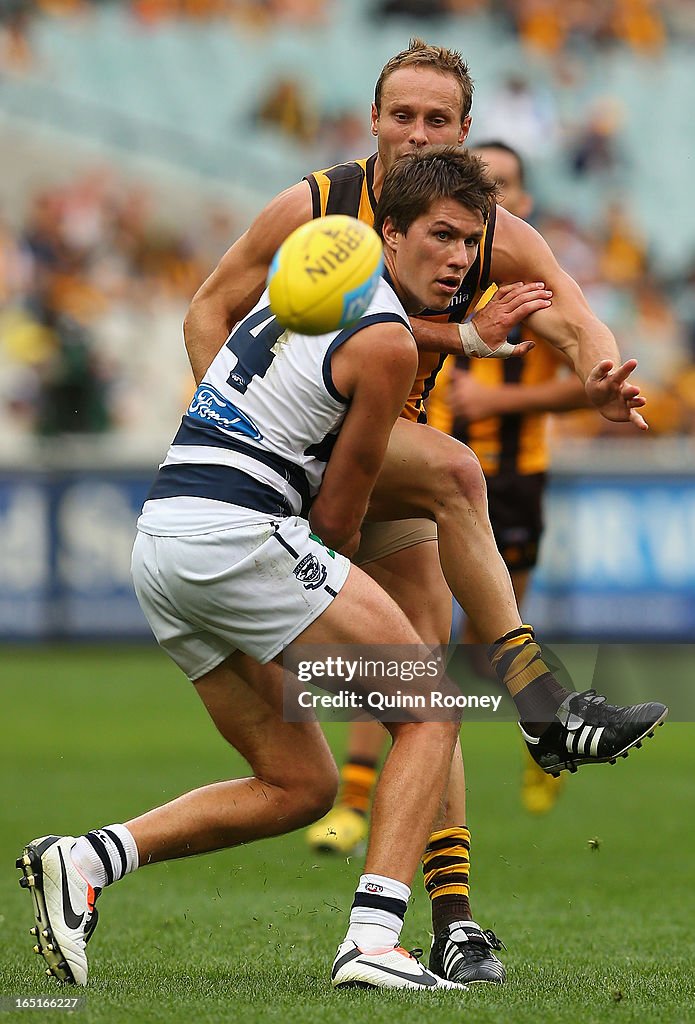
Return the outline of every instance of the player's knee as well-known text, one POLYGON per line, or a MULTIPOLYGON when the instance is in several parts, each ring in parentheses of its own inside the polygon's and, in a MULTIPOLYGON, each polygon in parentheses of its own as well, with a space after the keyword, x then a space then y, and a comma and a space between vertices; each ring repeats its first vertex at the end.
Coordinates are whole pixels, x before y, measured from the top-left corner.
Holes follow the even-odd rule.
POLYGON ((335 762, 331 756, 330 761, 326 760, 315 777, 312 789, 313 796, 311 806, 311 811, 314 816, 311 820, 316 820, 330 811, 334 804, 338 793, 340 778, 338 769, 335 762))
POLYGON ((327 814, 333 806, 337 795, 339 783, 339 775, 337 767, 333 759, 326 758, 319 764, 314 765, 308 770, 302 773, 301 785, 292 792, 293 813, 296 823, 293 827, 303 827, 312 823, 327 814))
POLYGON ((321 787, 313 791, 310 795, 310 799, 306 807, 306 819, 305 824, 310 824, 318 820, 328 813, 332 808, 335 802, 338 790, 337 779, 335 786, 327 786, 323 781, 321 787))
POLYGON ((474 505, 486 500, 486 485, 484 475, 478 458, 471 450, 461 445, 458 450, 452 450, 438 474, 438 478, 441 482, 441 489, 447 495, 474 505))
POLYGON ((394 743, 400 739, 406 739, 409 735, 412 736, 412 730, 417 730, 417 738, 427 745, 431 745, 432 750, 439 749, 442 745, 449 746, 453 749, 460 730, 460 720, 456 717, 453 721, 420 722, 416 723, 406 722, 384 723, 385 727, 390 734, 394 743))

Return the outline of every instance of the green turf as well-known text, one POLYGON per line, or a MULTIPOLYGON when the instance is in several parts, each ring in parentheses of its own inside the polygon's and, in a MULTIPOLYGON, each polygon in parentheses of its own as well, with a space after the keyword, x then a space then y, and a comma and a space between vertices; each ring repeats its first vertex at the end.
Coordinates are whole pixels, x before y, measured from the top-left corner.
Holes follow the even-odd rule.
MULTIPOLYGON (((646 747, 615 767, 589 768, 570 780, 555 811, 540 820, 523 812, 519 801, 520 745, 511 724, 476 724, 464 729, 473 835, 473 897, 480 923, 494 928, 507 944, 508 985, 437 995, 331 991, 326 980, 335 946, 342 938, 360 864, 311 856, 301 834, 136 873, 102 896, 100 926, 90 947, 92 974, 80 1020, 151 1022, 294 1021, 341 1024, 436 1020, 442 1024, 640 1022, 695 1021, 694 953, 695 865, 691 836, 695 726, 668 723, 646 747)), ((199 784, 241 773, 243 765, 212 729, 190 686, 158 651, 113 648, 98 650, 0 650, 3 709, 0 904, 0 994, 30 996, 59 991, 42 977, 40 958, 31 957, 30 898, 18 887, 14 861, 26 839, 48 832, 75 832, 127 818, 199 784)), ((428 945, 428 904, 418 878, 403 937, 407 945, 428 945)), ((26 1011, 32 1021, 59 1020, 55 1012, 26 1011)), ((344 726, 329 727, 337 751, 344 741, 344 726)))

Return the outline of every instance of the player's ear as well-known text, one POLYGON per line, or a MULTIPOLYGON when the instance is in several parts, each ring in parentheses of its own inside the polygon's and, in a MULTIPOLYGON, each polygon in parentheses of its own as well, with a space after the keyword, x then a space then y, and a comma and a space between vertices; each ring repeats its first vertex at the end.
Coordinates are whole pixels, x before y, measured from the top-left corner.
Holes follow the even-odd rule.
POLYGON ((378 135, 378 126, 379 116, 378 111, 376 106, 373 102, 371 105, 371 124, 370 122, 371 131, 374 136, 378 135))
POLYGON ((468 114, 461 123, 459 135, 458 140, 459 144, 463 144, 467 138, 469 133, 472 121, 472 117, 468 114))
POLYGON ((382 237, 384 248, 392 252, 395 252, 398 246, 398 241, 400 234, 395 228, 392 220, 390 217, 386 217, 383 223, 382 230, 382 237))

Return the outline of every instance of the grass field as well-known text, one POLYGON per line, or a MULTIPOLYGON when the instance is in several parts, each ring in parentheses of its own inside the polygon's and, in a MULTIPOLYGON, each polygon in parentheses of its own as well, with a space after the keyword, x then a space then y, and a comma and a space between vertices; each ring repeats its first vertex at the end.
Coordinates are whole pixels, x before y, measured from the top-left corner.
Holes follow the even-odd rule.
MULTIPOLYGON (((470 788, 474 908, 483 927, 493 927, 506 942, 507 986, 436 995, 330 991, 328 973, 336 944, 342 939, 361 861, 328 860, 310 854, 301 834, 138 872, 104 894, 100 903, 101 923, 90 948, 91 978, 78 1019, 93 1022, 290 1021, 350 1024, 432 1020, 442 1024, 641 1022, 695 1022, 695 858, 692 841, 695 725, 668 723, 646 747, 615 767, 589 768, 570 780, 556 809, 545 818, 531 818, 518 801, 521 749, 512 724, 465 725, 463 736, 470 788)), ((27 839, 49 832, 74 833, 127 818, 195 786, 245 772, 241 761, 214 732, 191 687, 159 651, 113 647, 102 649, 0 650, 3 707, 0 841, 0 995, 36 996, 59 991, 42 976, 42 962, 31 954, 29 896, 18 887, 14 861, 27 839)), ((403 939, 406 946, 428 945, 429 906, 417 878, 403 939)), ((339 755, 346 727, 333 725, 329 735, 339 755)), ((53 1011, 26 1011, 32 1021, 62 1019, 53 1011)))

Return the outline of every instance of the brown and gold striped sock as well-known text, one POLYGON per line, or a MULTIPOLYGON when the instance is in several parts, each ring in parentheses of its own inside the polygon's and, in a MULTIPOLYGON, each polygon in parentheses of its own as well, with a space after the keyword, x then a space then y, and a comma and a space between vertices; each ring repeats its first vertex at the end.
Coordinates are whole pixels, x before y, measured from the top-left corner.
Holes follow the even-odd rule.
POLYGON ((337 804, 341 806, 346 806, 366 816, 370 810, 372 791, 377 777, 376 762, 369 762, 357 759, 346 761, 341 770, 341 784, 337 804))
POLYGON ((472 920, 469 897, 470 845, 470 832, 466 826, 436 830, 430 835, 422 863, 425 887, 431 899, 431 904, 433 931, 435 936, 451 923, 472 920))
POLYGON ((548 727, 557 709, 569 693, 555 678, 543 659, 540 647, 537 643, 531 626, 523 625, 499 638, 489 649, 488 655, 500 681, 506 688, 514 701, 526 731, 539 736, 548 727))

